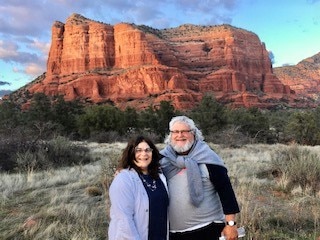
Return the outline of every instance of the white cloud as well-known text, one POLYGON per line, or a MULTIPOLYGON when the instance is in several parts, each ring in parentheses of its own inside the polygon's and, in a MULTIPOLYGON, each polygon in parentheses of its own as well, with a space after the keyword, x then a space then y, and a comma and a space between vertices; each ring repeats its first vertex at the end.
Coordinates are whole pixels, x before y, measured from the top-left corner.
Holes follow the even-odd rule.
POLYGON ((30 44, 34 49, 38 50, 43 54, 47 56, 49 52, 50 48, 50 43, 48 42, 44 42, 37 40, 39 39, 34 39, 32 43, 30 44))
POLYGON ((0 59, 10 59, 10 58, 18 56, 17 49, 18 51, 18 46, 16 44, 8 42, 4 42, 3 40, 0 40, 0 59))
POLYGON ((43 66, 35 63, 30 63, 26 65, 24 72, 28 75, 35 77, 41 75, 44 71, 45 73, 45 70, 43 66))

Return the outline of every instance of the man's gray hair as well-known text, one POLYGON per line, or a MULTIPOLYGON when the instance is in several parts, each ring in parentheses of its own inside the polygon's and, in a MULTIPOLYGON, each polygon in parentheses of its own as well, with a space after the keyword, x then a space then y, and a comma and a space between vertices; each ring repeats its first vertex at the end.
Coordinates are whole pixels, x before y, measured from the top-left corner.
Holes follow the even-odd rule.
POLYGON ((186 116, 175 116, 177 117, 173 117, 169 123, 169 134, 166 137, 163 143, 170 144, 170 139, 172 134, 170 131, 171 131, 174 124, 178 122, 187 124, 191 130, 192 130, 196 140, 204 140, 203 134, 202 133, 200 129, 198 129, 193 120, 186 116))

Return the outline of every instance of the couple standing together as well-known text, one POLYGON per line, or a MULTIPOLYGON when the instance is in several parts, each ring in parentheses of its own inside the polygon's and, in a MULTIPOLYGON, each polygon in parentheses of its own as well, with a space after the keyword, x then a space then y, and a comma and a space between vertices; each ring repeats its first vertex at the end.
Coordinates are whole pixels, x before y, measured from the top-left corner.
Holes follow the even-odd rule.
POLYGON ((172 118, 169 124, 170 134, 165 138, 166 147, 159 152, 153 142, 146 138, 141 136, 129 142, 122 155, 119 166, 122 170, 117 174, 110 187, 109 194, 111 203, 110 214, 111 219, 108 232, 109 240, 211 240, 218 239, 223 234, 227 240, 234 240, 238 239, 237 227, 235 221, 236 215, 240 210, 225 165, 219 156, 205 143, 201 132, 196 126, 193 120, 185 116, 179 116, 172 118))

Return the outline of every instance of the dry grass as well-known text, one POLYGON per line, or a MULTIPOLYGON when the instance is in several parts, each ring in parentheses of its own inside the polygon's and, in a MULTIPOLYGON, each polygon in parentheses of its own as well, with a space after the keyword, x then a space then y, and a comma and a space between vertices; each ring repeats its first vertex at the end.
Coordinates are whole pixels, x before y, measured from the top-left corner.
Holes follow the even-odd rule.
MULTIPOLYGON (((108 226, 108 215, 109 203, 107 197, 108 187, 113 177, 117 160, 121 151, 126 145, 122 143, 106 144, 87 143, 83 142, 78 144, 87 146, 96 162, 87 165, 70 167, 57 170, 38 172, 31 171, 25 174, 0 174, 0 239, 30 239, 34 240, 53 239, 72 239, 77 240, 106 239, 108 226)), ((289 148, 289 146, 279 145, 247 145, 241 148, 234 149, 230 148, 224 148, 218 145, 211 145, 224 160, 229 170, 229 174, 233 183, 242 210, 238 217, 239 225, 246 227, 247 235, 244 239, 266 240, 277 239, 312 239, 317 240, 320 235, 319 225, 320 209, 319 191, 316 195, 310 195, 297 189, 287 192, 279 186, 286 180, 279 178, 275 178, 270 174, 274 152, 289 148)), ((319 155, 320 147, 304 147, 319 155)), ((160 149, 164 145, 158 145, 160 149)))

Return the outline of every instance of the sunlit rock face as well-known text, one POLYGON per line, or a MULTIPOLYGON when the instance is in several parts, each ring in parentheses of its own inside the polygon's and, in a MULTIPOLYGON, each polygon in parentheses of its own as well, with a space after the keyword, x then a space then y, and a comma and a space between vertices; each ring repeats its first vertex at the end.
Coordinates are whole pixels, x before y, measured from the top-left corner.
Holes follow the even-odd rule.
POLYGON ((133 24, 119 23, 114 26, 88 19, 78 14, 72 14, 65 23, 55 22, 52 27, 52 37, 51 46, 47 63, 47 71, 44 78, 29 85, 27 89, 29 93, 43 92, 48 95, 63 95, 66 100, 81 99, 88 102, 97 103, 111 102, 122 109, 128 106, 142 109, 150 105, 156 106, 163 100, 170 101, 176 109, 189 109, 195 106, 206 93, 211 93, 221 102, 237 107, 271 107, 284 100, 289 104, 294 98, 294 92, 275 75, 266 48, 257 35, 251 32, 228 25, 208 26, 183 25, 176 28, 158 30, 145 26, 138 26, 133 24))
POLYGON ((319 105, 320 95, 320 53, 318 53, 313 56, 305 59, 300 62, 296 65, 279 67, 274 69, 275 74, 278 78, 283 84, 290 85, 290 87, 296 94, 296 98, 300 99, 304 99, 304 101, 300 101, 299 107, 312 106, 312 105, 317 106, 319 105))

